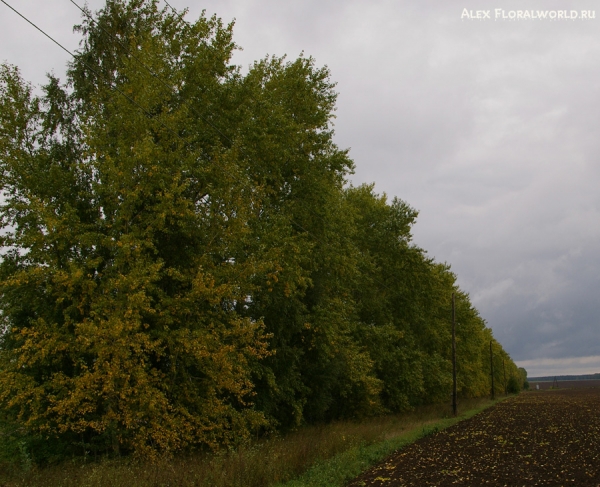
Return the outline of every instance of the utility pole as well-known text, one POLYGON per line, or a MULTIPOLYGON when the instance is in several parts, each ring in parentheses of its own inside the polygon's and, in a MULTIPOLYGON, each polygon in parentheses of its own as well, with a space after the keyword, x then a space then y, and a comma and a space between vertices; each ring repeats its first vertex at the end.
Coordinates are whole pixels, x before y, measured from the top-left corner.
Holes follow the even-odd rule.
POLYGON ((507 389, 506 372, 505 365, 505 360, 503 357, 503 368, 504 380, 504 384, 505 396, 509 395, 508 394, 507 389))
POLYGON ((457 417, 457 384, 456 361, 456 335, 455 330, 456 326, 455 319, 455 293, 452 293, 452 358, 453 380, 452 405, 453 411, 453 415, 457 417))
POLYGON ((493 354, 492 347, 492 341, 490 341, 490 355, 491 375, 491 397, 493 401, 495 399, 494 378, 493 354))

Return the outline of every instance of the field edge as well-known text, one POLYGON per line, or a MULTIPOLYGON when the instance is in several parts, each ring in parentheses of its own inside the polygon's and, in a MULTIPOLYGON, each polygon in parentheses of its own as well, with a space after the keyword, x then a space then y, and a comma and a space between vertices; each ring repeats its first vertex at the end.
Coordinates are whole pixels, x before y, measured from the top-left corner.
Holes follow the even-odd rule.
POLYGON ((343 452, 325 461, 319 463, 311 467, 298 478, 282 483, 277 484, 271 487, 343 487, 351 480, 382 461, 395 452, 430 434, 443 430, 474 416, 502 401, 515 397, 516 396, 501 397, 474 408, 467 410, 456 417, 425 421, 409 429, 398 435, 370 445, 361 444, 343 452))

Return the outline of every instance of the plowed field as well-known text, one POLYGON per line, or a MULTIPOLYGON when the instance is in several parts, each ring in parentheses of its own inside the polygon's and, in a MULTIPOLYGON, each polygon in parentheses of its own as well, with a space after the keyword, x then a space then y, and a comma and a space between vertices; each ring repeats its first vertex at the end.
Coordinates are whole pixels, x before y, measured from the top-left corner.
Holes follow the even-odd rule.
POLYGON ((482 485, 501 486, 600 486, 600 388, 566 389, 523 393, 500 403, 471 418, 442 431, 424 438, 387 458, 384 462, 352 481, 347 487, 370 486, 478 486, 482 485))

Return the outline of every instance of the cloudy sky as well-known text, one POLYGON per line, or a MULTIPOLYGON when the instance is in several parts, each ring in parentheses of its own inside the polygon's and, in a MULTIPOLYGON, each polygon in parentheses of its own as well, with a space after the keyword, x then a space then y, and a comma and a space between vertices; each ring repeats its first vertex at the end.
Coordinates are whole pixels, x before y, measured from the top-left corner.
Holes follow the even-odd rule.
MULTIPOLYGON (((297 56, 303 51, 329 67, 339 93, 335 138, 340 147, 350 149, 357 168, 352 183, 375 182, 379 191, 402 198, 421 212, 414 230, 415 242, 439 261, 447 261, 500 342, 530 376, 600 372, 600 92, 600 5, 591 0, 527 0, 494 2, 478 0, 343 0, 168 0, 178 10, 189 6, 191 20, 204 9, 228 22, 236 18, 235 40, 243 49, 233 60, 244 67, 267 54, 297 56), (547 10, 547 19, 510 19, 518 8, 531 16, 547 10), (478 10, 489 11, 485 19, 470 19, 478 10), (581 19, 585 10, 598 18, 581 19)), ((19 65, 25 78, 38 85, 50 70, 62 77, 68 55, 5 6, 0 3, 0 60, 19 65)), ((76 49, 80 38, 71 31, 81 14, 70 0, 4 0, 69 48, 76 49)), ((92 10, 102 8, 103 0, 89 0, 92 10)))

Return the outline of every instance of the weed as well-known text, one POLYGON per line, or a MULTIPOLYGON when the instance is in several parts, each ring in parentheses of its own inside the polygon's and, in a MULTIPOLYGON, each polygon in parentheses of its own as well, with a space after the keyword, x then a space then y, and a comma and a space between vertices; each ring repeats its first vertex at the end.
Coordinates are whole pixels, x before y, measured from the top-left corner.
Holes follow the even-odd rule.
MULTIPOLYGON (((419 407, 410 413, 372 418, 359 422, 338 422, 326 425, 305 427, 284 436, 273 436, 233 450, 214 455, 199 453, 167 459, 159 459, 152 462, 130 458, 102 459, 96 462, 79 460, 41 468, 35 466, 26 445, 19 449, 21 472, 16 472, 16 468, 0 464, 0 485, 8 487, 102 487, 109 485, 116 487, 167 487, 171 486, 226 487, 266 487, 287 483, 291 486, 318 485, 339 485, 333 482, 329 484, 303 483, 306 475, 316 478, 350 478, 396 449, 419 438, 425 433, 430 434, 457 420, 453 419, 441 420, 447 413, 448 405, 419 407)), ((478 408, 492 403, 487 400, 472 400, 463 402, 463 410, 478 408)))

